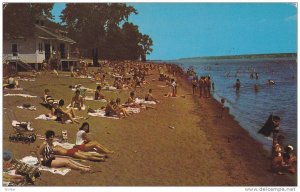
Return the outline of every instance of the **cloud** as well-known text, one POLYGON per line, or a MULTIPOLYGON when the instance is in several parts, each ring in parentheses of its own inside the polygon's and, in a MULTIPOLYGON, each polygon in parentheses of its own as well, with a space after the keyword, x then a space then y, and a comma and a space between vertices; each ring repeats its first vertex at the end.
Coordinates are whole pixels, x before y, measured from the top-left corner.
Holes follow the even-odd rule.
POLYGON ((290 21, 297 20, 297 14, 290 16, 285 18, 285 21, 290 21))

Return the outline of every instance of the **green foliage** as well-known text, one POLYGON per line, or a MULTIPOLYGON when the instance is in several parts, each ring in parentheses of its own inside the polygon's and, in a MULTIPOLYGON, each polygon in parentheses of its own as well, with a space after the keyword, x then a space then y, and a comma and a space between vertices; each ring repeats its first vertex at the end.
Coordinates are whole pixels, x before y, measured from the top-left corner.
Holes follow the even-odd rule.
POLYGON ((36 21, 37 18, 42 16, 48 19, 52 19, 53 17, 51 13, 51 11, 53 7, 53 3, 4 3, 3 6, 3 30, 4 34, 7 34, 11 36, 11 37, 28 36, 32 35, 34 29, 34 25, 36 21))
POLYGON ((151 47, 153 43, 151 39, 148 35, 144 35, 139 32, 138 26, 128 22, 128 17, 132 14, 137 14, 137 10, 133 7, 122 3, 91 3, 87 4, 71 3, 67 3, 65 8, 62 13, 61 18, 69 33, 69 36, 77 42, 82 55, 86 57, 91 57, 93 49, 98 48, 99 52, 99 57, 102 59, 109 59, 114 60, 125 59, 136 60, 142 55, 150 54, 152 50, 151 47))

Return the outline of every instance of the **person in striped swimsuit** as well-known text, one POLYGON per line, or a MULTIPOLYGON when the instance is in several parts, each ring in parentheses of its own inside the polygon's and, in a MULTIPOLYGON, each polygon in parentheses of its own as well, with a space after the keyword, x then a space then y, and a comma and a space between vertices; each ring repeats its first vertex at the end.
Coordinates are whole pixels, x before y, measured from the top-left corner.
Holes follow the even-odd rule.
POLYGON ((36 153, 38 160, 41 166, 42 165, 48 167, 57 168, 66 167, 71 169, 78 170, 85 172, 90 172, 91 170, 90 166, 83 165, 72 160, 68 158, 56 157, 54 155, 53 144, 53 140, 56 132, 49 130, 45 133, 46 138, 46 142, 45 142, 41 145, 36 153), (41 161, 41 154, 43 158, 41 161))

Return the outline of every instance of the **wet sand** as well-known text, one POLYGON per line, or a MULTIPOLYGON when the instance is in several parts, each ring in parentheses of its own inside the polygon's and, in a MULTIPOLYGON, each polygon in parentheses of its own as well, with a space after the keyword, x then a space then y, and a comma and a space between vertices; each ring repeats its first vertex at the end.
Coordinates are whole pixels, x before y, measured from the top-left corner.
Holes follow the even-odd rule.
MULTIPOLYGON (((137 88, 136 92, 138 97, 144 97, 149 88, 153 88, 153 94, 161 102, 152 109, 144 110, 139 113, 124 119, 117 120, 105 118, 91 117, 87 120, 90 124, 91 132, 91 137, 115 152, 106 162, 83 162, 102 172, 81 174, 77 171, 72 171, 64 176, 43 172, 41 178, 34 183, 38 186, 296 186, 296 182, 287 175, 279 176, 270 171, 270 160, 267 153, 258 142, 249 135, 227 111, 222 120, 218 117, 221 105, 213 99, 200 98, 191 94, 192 90, 185 77, 177 77, 178 85, 178 95, 175 99, 162 96, 172 90, 168 87, 164 87, 164 82, 158 81, 158 71, 151 71, 152 75, 146 76, 148 83, 142 88, 137 88)), ((11 150, 18 159, 30 154, 30 150, 43 142, 39 140, 30 145, 9 142, 8 135, 13 132, 7 115, 11 109, 18 121, 30 121, 38 134, 44 134, 47 129, 54 130, 58 135, 63 130, 68 130, 69 142, 74 143, 76 133, 80 125, 72 124, 63 125, 53 121, 34 120, 34 117, 49 111, 39 104, 40 99, 27 99, 20 97, 4 97, 4 109, 3 140, 4 150, 11 150), (25 111, 16 108, 17 104, 28 102, 38 107, 37 111, 25 111)), ((87 79, 76 79, 64 76, 57 78, 52 74, 41 75, 35 82, 20 82, 26 94, 42 96, 44 88, 50 88, 53 98, 64 98, 68 104, 73 94, 67 86, 81 83, 86 87, 95 89, 96 84, 87 79)), ((131 91, 118 91, 116 92, 102 92, 110 98, 120 97, 123 104, 131 91)), ((106 104, 87 100, 85 104, 95 109, 106 104)), ((87 116, 87 111, 80 111, 78 115, 87 116)))

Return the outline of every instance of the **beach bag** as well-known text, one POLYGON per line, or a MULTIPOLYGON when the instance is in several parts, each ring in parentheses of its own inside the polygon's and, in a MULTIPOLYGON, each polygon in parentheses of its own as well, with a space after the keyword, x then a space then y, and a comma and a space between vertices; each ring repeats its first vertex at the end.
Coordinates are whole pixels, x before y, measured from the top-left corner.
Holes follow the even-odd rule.
POLYGON ((11 163, 12 165, 10 169, 12 170, 16 170, 16 174, 18 174, 26 177, 26 183, 34 184, 35 179, 41 176, 41 173, 37 167, 34 167, 27 164, 19 161, 15 159, 12 159, 11 163))

